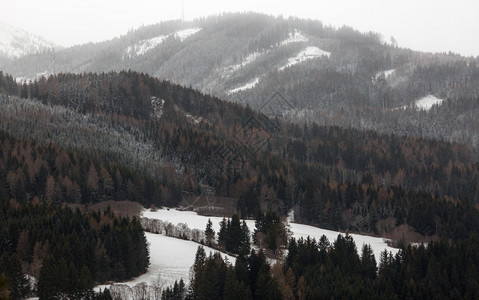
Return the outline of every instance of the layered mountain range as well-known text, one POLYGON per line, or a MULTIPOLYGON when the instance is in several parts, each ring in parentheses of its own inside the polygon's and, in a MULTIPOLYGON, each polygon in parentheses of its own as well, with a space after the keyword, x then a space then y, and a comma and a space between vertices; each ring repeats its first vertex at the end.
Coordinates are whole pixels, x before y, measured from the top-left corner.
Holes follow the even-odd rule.
POLYGON ((400 48, 395 44, 386 43, 375 33, 361 33, 349 27, 335 28, 324 26, 321 22, 291 18, 287 19, 249 13, 245 14, 227 14, 189 22, 171 21, 140 28, 118 38, 100 43, 83 45, 57 51, 26 56, 0 64, 1 69, 22 81, 61 72, 79 73, 130 70, 147 73, 153 76, 172 81, 259 110, 275 94, 280 94, 287 102, 281 109, 281 117, 300 123, 330 124, 361 129, 372 129, 380 132, 413 135, 459 142, 474 146, 479 144, 477 113, 479 108, 478 100, 479 60, 450 53, 432 54, 400 48))

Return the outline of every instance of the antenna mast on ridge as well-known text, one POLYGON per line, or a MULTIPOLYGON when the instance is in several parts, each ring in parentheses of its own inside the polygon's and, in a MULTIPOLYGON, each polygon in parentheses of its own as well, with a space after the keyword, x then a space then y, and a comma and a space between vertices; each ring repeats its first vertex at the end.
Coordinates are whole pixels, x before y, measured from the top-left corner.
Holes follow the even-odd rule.
POLYGON ((181 21, 184 22, 185 21, 184 16, 184 0, 182 0, 182 14, 181 21))

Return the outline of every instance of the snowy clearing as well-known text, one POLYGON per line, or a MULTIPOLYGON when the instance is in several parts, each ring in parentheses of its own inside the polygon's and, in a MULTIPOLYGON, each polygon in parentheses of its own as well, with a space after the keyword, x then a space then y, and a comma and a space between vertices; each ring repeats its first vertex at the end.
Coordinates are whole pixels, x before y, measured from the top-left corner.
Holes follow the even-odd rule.
POLYGON ((254 52, 248 55, 241 63, 229 66, 224 68, 225 72, 230 73, 232 73, 241 68, 253 62, 259 57, 268 52, 264 51, 262 52, 254 52))
MULTIPOLYGON (((188 211, 179 211, 175 209, 160 209, 154 212, 145 209, 142 213, 142 217, 153 219, 157 219, 170 222, 174 224, 182 223, 186 223, 190 229, 195 229, 204 230, 208 219, 209 217, 213 223, 213 228, 217 234, 219 230, 220 226, 219 224, 222 219, 221 217, 215 217, 199 216, 196 212, 188 211)), ((340 232, 318 228, 313 226, 294 223, 289 223, 293 238, 307 237, 308 236, 317 240, 324 234, 332 243, 336 239, 339 234, 345 234, 340 232)), ((355 234, 351 234, 351 235, 356 243, 358 251, 361 251, 362 244, 370 244, 375 255, 377 261, 379 264, 380 253, 386 249, 394 254, 399 250, 388 246, 385 240, 381 238, 355 234)), ((245 220, 248 226, 251 233, 252 233, 255 227, 255 220, 245 220)))
POLYGON ((379 77, 384 76, 384 78, 387 78, 395 72, 395 69, 389 69, 391 70, 387 70, 381 71, 376 73, 374 77, 374 80, 377 80, 379 77))
POLYGON ((308 60, 317 58, 322 57, 330 57, 331 53, 323 50, 317 47, 307 47, 296 55, 295 57, 292 57, 288 59, 288 63, 278 69, 280 71, 297 64, 304 62, 308 60))
POLYGON ((131 46, 128 46, 126 50, 125 51, 125 55, 129 57, 136 56, 140 56, 145 54, 152 49, 153 49, 162 43, 169 36, 165 35, 162 35, 157 37, 145 40, 142 40, 138 42, 131 46))
POLYGON ((421 110, 425 110, 427 111, 431 109, 433 105, 441 105, 443 101, 443 99, 436 98, 436 97, 432 95, 428 95, 416 101, 415 104, 416 108, 421 110))
POLYGON ((244 85, 237 88, 231 90, 226 93, 228 94, 232 94, 241 91, 253 88, 255 85, 259 83, 260 78, 256 77, 253 81, 249 82, 244 85))
MULTIPOLYGON (((174 284, 175 280, 182 279, 187 285, 190 278, 190 269, 194 262, 196 252, 199 244, 194 242, 166 236, 161 234, 156 234, 145 232, 145 235, 149 244, 150 258, 150 265, 146 273, 127 282, 117 283, 133 287, 138 284, 144 282, 149 286, 165 288, 174 284)), ((222 253, 222 257, 226 259, 233 264, 236 262, 235 258, 226 254, 222 253)), ((207 255, 219 251, 209 247, 203 246, 207 255)), ((110 287, 110 285, 102 285, 95 288, 96 291, 102 290, 106 287, 110 287)))
MULTIPOLYGON (((271 46, 271 49, 267 50, 260 51, 256 51, 251 53, 243 59, 240 63, 228 66, 224 68, 226 73, 232 73, 245 66, 253 62, 260 57, 271 53, 275 46, 271 46)), ((279 43, 279 46, 284 46, 293 43, 306 42, 310 41, 299 31, 295 29, 294 32, 289 33, 289 37, 279 43)))
POLYGON ((189 37, 195 34, 201 30, 201 28, 191 28, 187 29, 181 30, 165 35, 161 35, 153 38, 142 40, 132 45, 127 47, 124 54, 128 57, 139 56, 146 54, 149 51, 153 49, 164 42, 168 38, 172 36, 176 39, 178 39, 182 42, 189 37))
POLYGON ((175 38, 180 39, 182 42, 189 37, 197 33, 202 29, 197 27, 195 28, 191 28, 183 30, 177 31, 174 34, 175 38))
POLYGON ((295 28, 294 32, 289 33, 289 37, 286 39, 280 42, 280 46, 284 46, 293 43, 303 42, 307 42, 309 41, 308 38, 303 35, 304 34, 296 29, 295 28))

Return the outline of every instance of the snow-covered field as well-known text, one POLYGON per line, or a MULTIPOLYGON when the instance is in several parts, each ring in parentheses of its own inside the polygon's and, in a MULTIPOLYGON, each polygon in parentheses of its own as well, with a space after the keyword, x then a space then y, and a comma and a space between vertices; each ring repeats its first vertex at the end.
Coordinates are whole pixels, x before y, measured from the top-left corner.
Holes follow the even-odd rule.
POLYGON ((287 64, 279 68, 278 70, 281 71, 287 68, 292 66, 306 61, 312 59, 325 56, 326 57, 330 57, 331 53, 323 50, 317 47, 306 47, 305 49, 300 52, 294 57, 289 58, 287 64))
MULTIPOLYGON (((142 294, 151 299, 159 299, 159 291, 174 284, 175 280, 183 279, 187 285, 190 277, 190 269, 193 264, 198 244, 194 242, 170 237, 164 235, 145 232, 146 237, 149 244, 150 256, 150 265, 146 273, 130 281, 111 285, 96 286, 96 292, 109 286, 111 293, 123 299, 139 298, 142 294)), ((191 211, 181 211, 174 209, 160 209, 156 211, 146 210, 142 212, 141 217, 160 220, 174 224, 185 223, 191 229, 205 230, 208 218, 212 220, 214 232, 219 232, 220 227, 219 223, 224 218, 201 216, 191 211)), ((328 230, 306 225, 294 223, 288 223, 293 237, 297 238, 309 236, 318 240, 324 234, 332 244, 340 232, 328 230)), ((362 244, 370 244, 379 263, 379 254, 386 249, 395 254, 398 250, 390 247, 386 244, 385 239, 355 234, 351 234, 360 252, 362 244)), ((255 220, 245 220, 251 232, 255 229, 255 220)), ((222 252, 223 257, 233 264, 235 263, 235 258, 222 252)), ((207 255, 218 250, 204 246, 207 255)), ((292 213, 288 219, 292 218, 292 213)))
POLYGON ((202 28, 190 28, 188 29, 180 30, 167 35, 161 35, 153 38, 142 40, 126 48, 125 53, 126 56, 131 57, 136 56, 140 56, 145 54, 149 51, 153 49, 165 41, 168 37, 172 36, 176 39, 178 39, 183 42, 184 40, 200 31, 202 28))
POLYGON ((428 95, 416 101, 415 104, 416 107, 421 110, 426 110, 426 111, 431 109, 433 105, 441 105, 443 101, 443 99, 436 98, 436 97, 432 95, 428 95))
MULTIPOLYGON (((160 209, 154 212, 148 210, 144 210, 141 216, 152 219, 157 219, 170 222, 174 224, 183 223, 187 223, 189 228, 203 230, 205 229, 208 218, 210 218, 213 223, 213 229, 218 233, 220 226, 219 224, 222 219, 221 217, 209 217, 199 215, 195 212, 187 211, 179 211, 175 209, 160 209)), ((344 234, 339 232, 323 229, 317 227, 295 223, 289 223, 291 232, 293 237, 297 238, 309 236, 318 240, 323 234, 332 242, 337 239, 338 234, 344 234)), ((374 252, 377 262, 379 262, 380 253, 386 249, 394 253, 395 254, 398 250, 387 245, 385 239, 370 236, 355 234, 351 234, 356 244, 359 252, 361 249, 363 244, 370 244, 374 252)), ((255 220, 245 220, 251 232, 255 229, 255 220)))
MULTIPOLYGON (((166 236, 161 234, 156 234, 145 232, 145 235, 149 244, 150 258, 150 265, 146 273, 127 282, 117 283, 117 285, 125 285, 132 288, 141 283, 146 283, 147 285, 163 289, 174 284, 175 280, 179 281, 181 278, 187 285, 190 277, 190 269, 194 262, 196 252, 199 244, 193 242, 166 236)), ((226 254, 222 253, 223 257, 233 264, 235 263, 235 258, 226 254)), ((206 254, 217 252, 217 250, 204 246, 206 254)), ((96 291, 102 290, 106 287, 110 287, 110 285, 102 285, 95 288, 96 291)))

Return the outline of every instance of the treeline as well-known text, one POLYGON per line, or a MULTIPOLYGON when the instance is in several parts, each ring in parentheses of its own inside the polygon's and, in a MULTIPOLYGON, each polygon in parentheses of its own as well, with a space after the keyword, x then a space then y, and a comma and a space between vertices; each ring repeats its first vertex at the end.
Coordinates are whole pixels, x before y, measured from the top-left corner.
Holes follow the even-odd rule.
POLYGON ((263 252, 256 253, 253 249, 250 254, 248 254, 238 257, 234 267, 230 264, 224 261, 219 253, 211 254, 207 257, 203 247, 199 246, 197 251, 194 264, 192 267, 193 273, 193 277, 188 292, 184 291, 178 291, 179 299, 212 299, 281 299, 281 295, 276 280, 273 279, 270 273, 270 267, 263 252))
POLYGON ((308 239, 291 239, 287 256, 282 264, 269 265, 262 251, 239 256, 234 265, 224 261, 218 253, 207 257, 201 245, 198 249, 193 267, 193 279, 188 290, 177 283, 164 294, 165 299, 324 299, 339 298, 362 299, 476 299, 479 295, 477 278, 479 258, 475 250, 479 245, 479 240, 476 236, 454 244, 444 241, 432 242, 427 245, 411 246, 402 249, 395 255, 386 251, 381 253, 380 261, 377 262, 370 245, 363 245, 359 254, 351 235, 339 236, 332 244, 324 235, 319 241, 308 239))
POLYGON ((131 219, 116 217, 111 210, 100 212, 84 212, 53 204, 42 203, 36 195, 31 202, 19 201, 0 195, 0 274, 6 277, 8 291, 10 299, 20 299, 35 293, 42 299, 51 299, 55 297, 83 298, 94 297, 93 285, 109 281, 121 281, 137 276, 145 272, 149 264, 149 254, 146 240, 139 221, 135 218, 131 219), (36 283, 32 287, 26 275, 34 279, 36 283))
POLYGON ((298 297, 300 292, 305 299, 341 298, 394 299, 417 298, 424 299, 473 299, 478 297, 477 268, 479 260, 475 250, 479 246, 477 236, 452 244, 446 241, 432 242, 427 245, 413 246, 407 246, 394 255, 386 251, 382 252, 380 261, 377 263, 369 245, 364 245, 359 256, 351 236, 339 237, 332 245, 324 236, 320 241, 308 240, 291 241, 288 254, 283 269, 285 275, 293 273, 293 280, 289 279, 290 284, 285 285, 285 289, 298 297))

